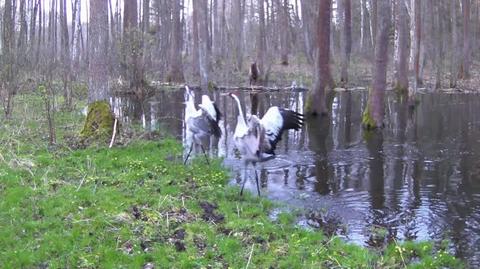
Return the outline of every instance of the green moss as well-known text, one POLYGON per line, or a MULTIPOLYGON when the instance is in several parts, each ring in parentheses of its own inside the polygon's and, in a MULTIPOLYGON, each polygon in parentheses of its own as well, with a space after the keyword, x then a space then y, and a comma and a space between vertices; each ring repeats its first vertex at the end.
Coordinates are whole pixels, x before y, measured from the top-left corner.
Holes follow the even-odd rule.
POLYGON ((214 91, 217 86, 215 83, 216 82, 210 81, 208 81, 208 91, 210 92, 214 91))
POLYGON ((97 101, 90 104, 89 107, 87 117, 83 128, 80 134, 81 138, 85 141, 87 141, 90 143, 95 141, 102 142, 107 142, 111 135, 113 130, 113 126, 115 117, 111 110, 110 104, 106 101, 97 101))
POLYGON ((371 114, 370 110, 370 106, 368 103, 367 105, 364 112, 363 111, 362 120, 362 126, 367 130, 372 130, 377 128, 376 124, 371 114))
POLYGON ((394 89, 395 92, 399 95, 404 96, 408 95, 408 88, 400 86, 400 84, 398 83, 396 83, 393 89, 394 89))
POLYGON ((311 93, 308 93, 305 102, 304 108, 305 114, 309 115, 310 114, 314 113, 313 104, 313 97, 311 93))

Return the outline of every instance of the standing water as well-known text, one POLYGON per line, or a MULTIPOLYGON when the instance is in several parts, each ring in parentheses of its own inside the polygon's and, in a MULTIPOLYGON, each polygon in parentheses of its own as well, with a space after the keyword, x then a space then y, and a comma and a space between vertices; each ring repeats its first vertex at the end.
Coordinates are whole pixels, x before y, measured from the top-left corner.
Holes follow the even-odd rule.
MULTIPOLYGON (((334 212, 346 226, 346 240, 368 246, 372 227, 387 227, 394 230, 396 239, 433 240, 437 242, 447 238, 456 257, 465 258, 471 267, 480 267, 480 113, 480 95, 470 94, 419 94, 419 105, 413 111, 394 94, 387 94, 385 127, 381 132, 367 133, 361 127, 361 116, 367 102, 367 92, 362 91, 337 92, 332 104, 332 114, 327 118, 319 118, 306 122, 304 128, 298 132, 290 131, 283 136, 276 151, 277 157, 258 166, 263 196, 297 207, 334 212)), ((175 136, 184 141, 183 112, 183 91, 161 91, 142 104, 123 98, 113 99, 116 114, 127 121, 139 121, 149 130, 161 129, 168 130, 175 136)), ((217 91, 213 96, 224 115, 221 128, 224 134, 217 143, 211 143, 210 155, 224 157, 224 164, 232 169, 232 184, 239 183, 243 163, 237 159, 232 138, 236 122, 237 109, 231 98, 221 96, 217 91)), ((301 112, 306 93, 300 92, 280 92, 251 94, 247 92, 236 92, 247 112, 263 115, 269 107, 275 105, 301 112)), ((256 193, 255 181, 251 171, 245 187, 256 193)), ((201 94, 196 93, 198 104, 201 94)))

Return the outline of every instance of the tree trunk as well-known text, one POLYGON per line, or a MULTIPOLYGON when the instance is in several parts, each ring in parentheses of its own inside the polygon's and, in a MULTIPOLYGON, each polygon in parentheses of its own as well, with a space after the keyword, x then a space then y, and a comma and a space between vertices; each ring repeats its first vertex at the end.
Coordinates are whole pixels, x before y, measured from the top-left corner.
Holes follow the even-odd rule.
POLYGON ((314 76, 315 78, 315 82, 313 90, 309 92, 307 101, 305 106, 305 112, 313 116, 319 115, 327 115, 328 111, 326 103, 326 96, 325 92, 332 79, 329 66, 330 52, 330 34, 331 12, 331 0, 322 0, 319 6, 317 28, 317 43, 318 45, 316 55, 316 63, 314 76))
POLYGON ((369 52, 370 50, 373 46, 371 35, 371 31, 370 14, 367 5, 368 0, 360 0, 362 1, 361 6, 361 38, 360 42, 361 42, 360 46, 362 52, 369 52))
POLYGON ((170 49, 170 58, 169 65, 170 63, 169 73, 167 77, 167 81, 170 82, 182 83, 185 81, 183 72, 183 68, 181 51, 182 37, 183 39, 180 17, 181 8, 180 4, 180 0, 175 0, 173 4, 172 16, 173 22, 172 33, 172 37, 170 49))
POLYGON ((226 53, 227 34, 226 25, 227 25, 226 14, 226 0, 223 0, 222 3, 221 22, 221 57, 224 57, 226 53))
POLYGON ((342 84, 346 84, 348 81, 348 67, 349 65, 352 46, 351 18, 351 0, 343 0, 343 26, 342 45, 342 49, 343 49, 342 53, 341 72, 341 76, 340 80, 342 84))
POLYGON ((435 57, 436 61, 435 62, 436 75, 435 76, 435 88, 439 90, 442 86, 443 55, 444 51, 444 40, 443 29, 446 29, 447 27, 444 22, 445 15, 443 5, 435 5, 433 0, 431 0, 433 6, 435 7, 436 11, 434 12, 435 16, 436 25, 435 30, 435 34, 438 41, 438 44, 435 51, 436 56, 435 57))
MULTIPOLYGON (((378 0, 370 0, 371 2, 371 11, 372 9, 371 15, 372 13, 371 20, 371 25, 372 33, 371 31, 372 43, 374 49, 376 45, 376 40, 377 40, 376 36, 378 32, 377 30, 378 26, 378 4, 377 2, 378 0)), ((380 0, 381 1, 386 1, 384 0, 380 0)))
POLYGON ((208 0, 195 0, 198 1, 199 6, 197 6, 199 11, 198 15, 199 15, 198 19, 199 43, 199 65, 201 81, 201 85, 203 89, 207 89, 209 83, 210 55, 208 47, 209 32, 208 31, 208 16, 207 18, 208 10, 208 0))
POLYGON ((458 56, 459 56, 457 52, 458 44, 458 38, 457 15, 457 6, 456 1, 452 1, 450 2, 451 6, 450 8, 451 12, 451 18, 452 30, 451 34, 450 57, 450 87, 454 89, 457 85, 458 67, 458 56))
POLYGON ((421 11, 421 0, 414 0, 414 20, 415 18, 414 27, 414 65, 415 81, 415 85, 413 94, 416 92, 417 88, 421 86, 422 84, 422 79, 420 76, 420 54, 422 34, 421 25, 422 18, 421 11))
POLYGON ((61 55, 62 75, 63 87, 65 107, 69 110, 72 106, 72 94, 70 86, 69 88, 70 74, 71 63, 70 60, 70 51, 69 38, 67 18, 67 13, 66 0, 60 0, 60 14, 61 36, 61 55))
POLYGON ((143 4, 142 25, 142 37, 143 57, 144 69, 148 69, 151 65, 150 36, 150 0, 143 0, 143 4))
POLYGON ((33 63, 35 47, 35 43, 36 25, 38 10, 39 3, 38 5, 38 0, 34 0, 33 6, 34 5, 30 19, 30 28, 29 47, 29 52, 28 54, 30 58, 30 62, 33 63))
POLYGON ((141 38, 138 26, 138 19, 137 0, 132 0, 130 1, 124 1, 124 36, 123 40, 125 65, 126 77, 129 82, 130 86, 141 100, 144 94, 143 89, 143 72, 142 57, 143 49, 141 45, 141 38))
POLYGON ((35 65, 37 65, 39 60, 40 51, 42 43, 43 25, 43 20, 44 12, 43 14, 42 4, 41 0, 39 0, 38 3, 39 22, 38 31, 39 31, 38 34, 37 47, 35 53, 35 65))
MULTIPOLYGON (((17 47, 18 51, 25 52, 28 38, 27 28, 28 28, 26 16, 26 13, 25 0, 21 1, 20 2, 19 10, 20 16, 20 29, 19 34, 17 40, 17 47)), ((17 61, 18 63, 21 67, 25 65, 27 60, 27 54, 23 53, 22 53, 18 55, 17 61)))
POLYGON ((470 0, 462 0, 462 5, 463 27, 463 49, 462 54, 463 52, 463 59, 462 63, 460 67, 460 78, 464 79, 469 78, 470 74, 470 59, 471 55, 470 50, 470 8, 471 4, 470 0))
MULTIPOLYGON (((305 0, 301 0, 302 21, 302 25, 304 44, 304 52, 306 57, 309 64, 313 64, 314 60, 314 40, 316 40, 316 34, 314 30, 313 31, 314 25, 313 26, 315 20, 314 17, 312 10, 313 10, 311 1, 305 0)), ((268 6, 268 1, 267 4, 268 6)))
POLYGON ((398 58, 396 76, 396 83, 395 87, 397 91, 404 93, 408 92, 408 88, 409 84, 408 79, 408 67, 409 49, 408 51, 410 37, 409 36, 407 17, 408 16, 407 9, 406 0, 396 0, 397 6, 397 19, 398 43, 398 58))
POLYGON ((90 103, 101 100, 108 100, 109 96, 108 77, 108 67, 107 63, 108 49, 108 26, 108 0, 90 0, 90 16, 89 39, 88 37, 90 54, 89 65, 89 89, 88 94, 90 103))
POLYGON ((238 72, 242 69, 243 63, 243 24, 244 16, 245 0, 238 0, 232 1, 233 13, 232 15, 233 19, 233 26, 234 44, 234 48, 235 66, 238 72))
POLYGON ((221 57, 221 45, 222 47, 221 40, 221 18, 218 11, 219 7, 219 1, 221 0, 213 0, 212 6, 213 6, 212 14, 213 22, 213 54, 214 60, 217 65, 220 63, 221 57))
POLYGON ((281 64, 284 65, 288 65, 289 63, 288 59, 289 49, 289 15, 288 4, 289 6, 288 0, 283 0, 283 4, 279 4, 278 7, 281 8, 280 20, 281 24, 280 35, 281 43, 280 41, 281 51, 281 64))
POLYGON ((16 93, 16 73, 15 50, 15 30, 14 26, 15 22, 15 18, 14 14, 15 10, 13 0, 6 0, 5 2, 4 9, 2 39, 2 56, 4 64, 2 66, 1 78, 4 83, 0 84, 1 96, 2 99, 5 117, 9 120, 11 118, 13 109, 13 98, 16 93))
POLYGON ((256 46, 257 62, 256 60, 258 70, 259 72, 260 80, 262 80, 262 76, 264 76, 265 68, 266 43, 265 20, 265 13, 264 4, 265 0, 257 0, 258 5, 259 19, 259 27, 257 35, 256 46))
POLYGON ((364 127, 368 129, 383 128, 384 110, 384 97, 387 84, 386 83, 386 79, 388 60, 388 54, 389 36, 391 24, 391 8, 390 1, 379 1, 378 7, 379 21, 378 19, 375 50, 375 63, 373 73, 373 79, 372 88, 369 95, 367 107, 364 113, 362 121, 364 127))
POLYGON ((199 0, 191 0, 193 1, 192 22, 192 37, 193 41, 192 56, 193 72, 195 76, 196 76, 200 75, 200 71, 199 52, 199 31, 198 26, 199 22, 199 0))

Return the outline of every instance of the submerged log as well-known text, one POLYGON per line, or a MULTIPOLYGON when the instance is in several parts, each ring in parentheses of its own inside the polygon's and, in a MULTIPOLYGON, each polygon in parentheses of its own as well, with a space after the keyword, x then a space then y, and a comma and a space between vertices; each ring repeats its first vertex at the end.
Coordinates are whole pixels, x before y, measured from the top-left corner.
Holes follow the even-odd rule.
MULTIPOLYGON (((310 89, 303 87, 294 86, 284 87, 278 87, 256 86, 212 86, 212 89, 216 91, 243 91, 266 92, 273 92, 284 91, 301 92, 307 91, 310 89)), ((179 90, 184 89, 185 85, 172 84, 166 83, 151 83, 150 89, 159 90, 179 90)), ((135 93, 133 90, 121 87, 118 87, 113 90, 114 94, 119 95, 129 95, 135 93)), ((201 86, 193 86, 189 85, 189 88, 193 90, 201 90, 201 86)))

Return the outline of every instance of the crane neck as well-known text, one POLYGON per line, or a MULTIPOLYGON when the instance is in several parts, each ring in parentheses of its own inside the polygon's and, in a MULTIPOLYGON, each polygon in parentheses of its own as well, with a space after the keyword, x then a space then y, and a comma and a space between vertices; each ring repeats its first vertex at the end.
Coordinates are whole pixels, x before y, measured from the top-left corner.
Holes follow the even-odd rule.
POLYGON ((236 95, 232 95, 233 99, 236 101, 239 114, 238 113, 237 120, 237 125, 241 124, 242 125, 246 127, 247 126, 246 123, 243 113, 242 107, 241 106, 240 101, 236 95))
POLYGON ((186 105, 185 112, 185 117, 193 116, 197 111, 197 110, 195 107, 194 99, 194 95, 189 92, 191 91, 187 90, 186 94, 186 98, 185 107, 186 105))

